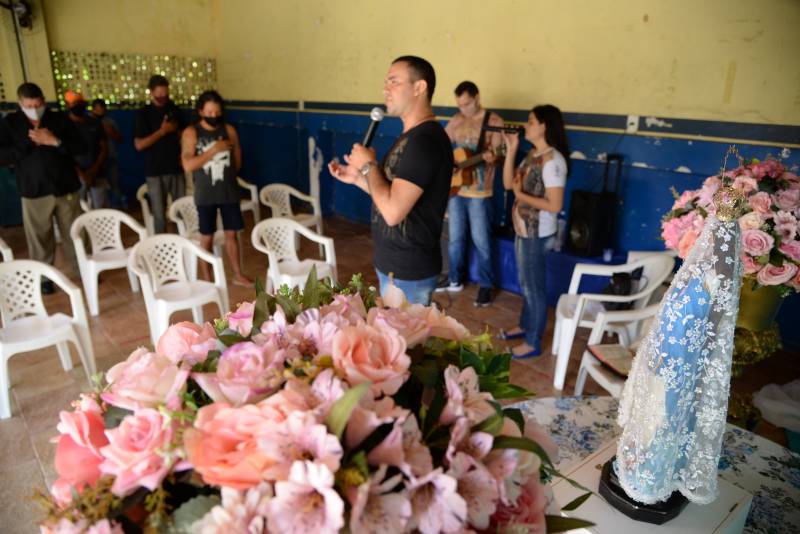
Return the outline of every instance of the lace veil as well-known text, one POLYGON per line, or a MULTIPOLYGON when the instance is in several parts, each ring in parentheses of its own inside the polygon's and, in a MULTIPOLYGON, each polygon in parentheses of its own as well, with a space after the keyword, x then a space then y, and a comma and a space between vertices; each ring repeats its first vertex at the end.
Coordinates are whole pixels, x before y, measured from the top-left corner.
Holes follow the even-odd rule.
POLYGON ((716 196, 717 213, 708 217, 702 233, 665 294, 656 318, 639 347, 621 397, 618 420, 623 429, 618 445, 615 467, 620 484, 631 498, 647 504, 667 500, 675 489, 692 501, 701 504, 711 503, 717 496, 717 470, 727 413, 733 340, 743 268, 740 258, 740 239, 737 202, 741 201, 730 188, 724 188, 716 196))

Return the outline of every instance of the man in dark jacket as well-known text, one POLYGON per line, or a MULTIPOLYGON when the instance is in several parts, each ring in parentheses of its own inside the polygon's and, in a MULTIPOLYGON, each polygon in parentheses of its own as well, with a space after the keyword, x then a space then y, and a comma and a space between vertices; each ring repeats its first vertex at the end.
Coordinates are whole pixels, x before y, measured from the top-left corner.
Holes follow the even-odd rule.
POLYGON ((30 258, 53 265, 55 250, 53 218, 57 221, 68 262, 67 271, 73 269, 77 272, 74 246, 70 236, 70 228, 75 218, 80 214, 79 197, 80 181, 76 173, 73 158, 85 152, 86 146, 72 122, 63 113, 47 108, 42 90, 34 83, 23 83, 17 90, 19 110, 5 117, 3 126, 0 130, 0 161, 7 161, 14 165, 19 192, 22 199, 23 222, 30 258))

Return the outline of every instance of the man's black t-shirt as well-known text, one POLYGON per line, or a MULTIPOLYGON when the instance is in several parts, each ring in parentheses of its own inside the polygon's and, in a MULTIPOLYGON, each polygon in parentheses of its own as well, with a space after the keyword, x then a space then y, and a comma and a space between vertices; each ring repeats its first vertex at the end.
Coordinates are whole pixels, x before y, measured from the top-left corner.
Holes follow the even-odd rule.
POLYGON ((374 265, 380 271, 387 274, 392 273, 400 280, 419 280, 440 274, 441 268, 440 236, 448 200, 453 164, 453 158, 450 140, 441 125, 435 121, 426 121, 402 134, 396 141, 381 163, 386 179, 400 178, 419 186, 424 191, 404 220, 394 227, 389 227, 373 203, 372 210, 372 235, 374 243, 374 265))
MULTIPOLYGON (((81 170, 88 170, 96 161, 100 154, 101 141, 107 138, 105 130, 100 120, 86 114, 82 122, 75 122, 76 127, 87 146, 86 152, 75 157, 75 162, 81 170)), ((105 166, 98 171, 98 177, 105 175, 105 166)))
POLYGON ((156 132, 160 127, 165 115, 169 114, 170 119, 176 119, 179 125, 178 130, 163 137, 143 151, 145 176, 156 176, 168 174, 182 174, 183 170, 180 161, 180 131, 186 126, 179 108, 170 100, 166 105, 159 107, 149 104, 139 110, 136 116, 134 138, 144 138, 156 132))

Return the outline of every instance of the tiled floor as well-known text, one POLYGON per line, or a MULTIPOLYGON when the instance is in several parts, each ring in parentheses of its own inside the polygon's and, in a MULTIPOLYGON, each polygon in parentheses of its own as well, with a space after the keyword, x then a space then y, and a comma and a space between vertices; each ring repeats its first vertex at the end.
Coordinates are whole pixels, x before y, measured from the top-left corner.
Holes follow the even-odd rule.
MULTIPOLYGON (((29 498, 35 488, 44 488, 57 478, 53 467, 54 447, 49 441, 56 433, 59 412, 88 387, 83 369, 78 363, 71 372, 63 372, 54 348, 15 356, 10 360, 12 419, 0 421, 0 472, 3 476, 0 492, 0 531, 5 532, 34 532, 39 510, 29 498)), ((123 359, 138 346, 150 344, 144 304, 140 295, 131 292, 125 271, 119 270, 102 273, 100 287, 100 316, 91 319, 91 331, 98 370, 104 371, 123 359)), ((462 293, 436 295, 433 300, 475 333, 487 329, 494 334, 516 323, 521 306, 521 298, 501 290, 490 308, 476 308, 472 305, 477 289, 469 285, 462 293)), ((378 284, 371 266, 372 246, 368 227, 336 218, 325 221, 325 233, 335 239, 340 280, 345 282, 353 273, 362 272, 368 281, 378 284)), ((754 367, 746 376, 734 381, 733 390, 744 393, 751 392, 770 382, 783 383, 800 376, 800 361, 797 354, 782 353, 754 367)), ((554 356, 547 354, 535 359, 512 363, 512 380, 543 397, 561 394, 552 387, 554 356)), ((244 250, 245 272, 252 277, 264 277, 267 259, 252 248, 249 241, 250 225, 248 221, 244 250)), ((580 358, 588 333, 582 331, 574 344, 564 394, 572 394, 580 358)), ((18 258, 27 257, 22 227, 1 229, 0 234, 10 245, 18 258)), ((49 312, 68 310, 69 301, 61 291, 45 299, 49 312)), ((253 299, 253 290, 229 285, 231 304, 253 299)), ((783 435, 769 424, 761 424, 757 431, 779 441, 783 435)), ((553 319, 551 308, 545 340, 547 349, 552 335, 553 319)), ((604 393, 589 379, 585 393, 604 393)), ((208 306, 205 310, 207 320, 219 315, 215 308, 208 306)), ((192 319, 188 311, 173 316, 173 321, 192 319)), ((305 241, 303 251, 316 255, 316 247, 305 241)), ((59 254, 56 265, 63 267, 63 259, 59 254)))

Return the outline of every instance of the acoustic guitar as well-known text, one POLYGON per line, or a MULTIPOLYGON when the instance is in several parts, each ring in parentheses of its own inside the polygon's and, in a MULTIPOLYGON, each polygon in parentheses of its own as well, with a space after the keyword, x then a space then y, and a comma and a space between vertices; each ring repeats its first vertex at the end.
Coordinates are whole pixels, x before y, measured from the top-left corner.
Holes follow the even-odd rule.
MULTIPOLYGON (((464 147, 460 147, 453 150, 454 162, 454 170, 451 181, 451 185, 450 196, 455 195, 462 186, 471 186, 475 181, 476 166, 484 162, 483 153, 476 153, 464 147)), ((505 145, 500 145, 495 149, 494 154, 496 157, 505 155, 506 151, 505 145)))

